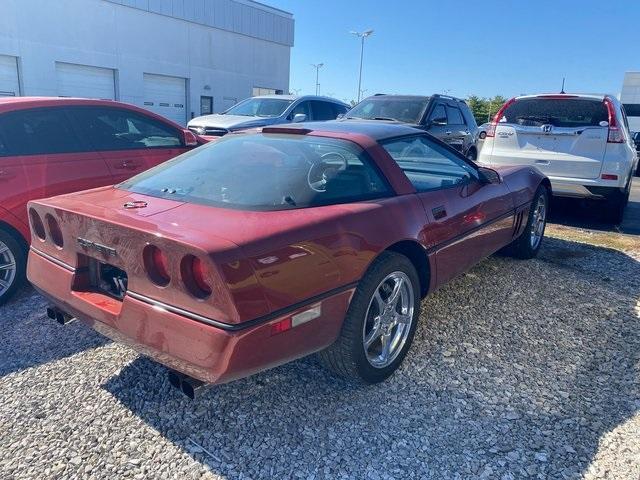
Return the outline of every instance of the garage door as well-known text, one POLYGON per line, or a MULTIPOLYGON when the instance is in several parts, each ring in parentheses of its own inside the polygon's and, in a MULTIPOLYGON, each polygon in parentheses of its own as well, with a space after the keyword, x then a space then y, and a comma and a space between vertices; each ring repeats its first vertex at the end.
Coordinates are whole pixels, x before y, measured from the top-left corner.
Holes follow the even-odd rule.
POLYGON ((144 107, 181 125, 186 125, 186 81, 184 78, 144 73, 144 107))
POLYGON ((0 55, 0 96, 19 96, 19 87, 17 63, 16 57, 3 55, 0 55))
POLYGON ((106 68, 57 62, 56 65, 56 72, 57 90, 58 96, 65 97, 76 97, 115 100, 115 81, 114 70, 106 68))

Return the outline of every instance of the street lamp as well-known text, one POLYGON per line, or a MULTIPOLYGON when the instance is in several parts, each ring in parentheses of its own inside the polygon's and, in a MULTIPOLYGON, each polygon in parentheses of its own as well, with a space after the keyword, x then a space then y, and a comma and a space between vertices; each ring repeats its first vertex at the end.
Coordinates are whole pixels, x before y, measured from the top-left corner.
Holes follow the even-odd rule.
POLYGON ((366 37, 368 37, 374 33, 373 29, 362 32, 350 31, 350 33, 360 38, 361 40, 361 46, 360 63, 359 74, 358 93, 358 97, 357 101, 359 102, 361 97, 361 86, 362 74, 363 62, 364 42, 366 37))
POLYGON ((310 65, 316 69, 316 95, 319 95, 320 88, 319 79, 319 69, 323 67, 325 65, 322 63, 318 63, 320 64, 312 64, 310 65))

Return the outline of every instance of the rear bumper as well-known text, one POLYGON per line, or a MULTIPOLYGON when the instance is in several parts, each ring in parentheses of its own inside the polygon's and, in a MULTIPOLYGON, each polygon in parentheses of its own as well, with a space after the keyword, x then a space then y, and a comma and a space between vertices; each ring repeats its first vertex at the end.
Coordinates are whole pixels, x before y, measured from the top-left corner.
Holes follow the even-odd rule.
POLYGON ((599 199, 604 200, 623 196, 625 190, 626 184, 621 185, 616 181, 593 180, 583 179, 575 179, 564 177, 549 177, 552 187, 553 196, 580 198, 599 199))
POLYGON ((271 325, 307 309, 308 305, 250 327, 232 330, 215 327, 163 308, 152 299, 141 300, 128 295, 120 302, 100 293, 73 291, 74 273, 72 268, 52 261, 32 249, 29 254, 27 273, 32 284, 57 307, 80 320, 114 341, 128 345, 168 367, 208 383, 223 383, 247 376, 288 362, 325 348, 336 340, 355 287, 350 288, 319 300, 321 307, 320 317, 281 333, 272 334, 271 325))

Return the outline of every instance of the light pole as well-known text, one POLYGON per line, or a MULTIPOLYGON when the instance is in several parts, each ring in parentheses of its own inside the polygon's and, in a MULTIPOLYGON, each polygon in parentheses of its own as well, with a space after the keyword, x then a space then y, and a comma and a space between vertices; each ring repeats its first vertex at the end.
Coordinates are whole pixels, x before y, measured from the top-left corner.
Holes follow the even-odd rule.
POLYGON ((322 63, 318 63, 320 64, 312 64, 310 65, 316 69, 316 95, 319 95, 320 88, 319 79, 319 69, 323 67, 325 65, 322 63))
POLYGON ((351 31, 350 33, 360 38, 361 40, 361 45, 360 64, 359 73, 358 92, 358 96, 357 101, 360 102, 361 94, 361 82, 362 78, 363 58, 364 46, 365 38, 373 34, 375 32, 372 30, 366 30, 368 31, 361 32, 351 31))

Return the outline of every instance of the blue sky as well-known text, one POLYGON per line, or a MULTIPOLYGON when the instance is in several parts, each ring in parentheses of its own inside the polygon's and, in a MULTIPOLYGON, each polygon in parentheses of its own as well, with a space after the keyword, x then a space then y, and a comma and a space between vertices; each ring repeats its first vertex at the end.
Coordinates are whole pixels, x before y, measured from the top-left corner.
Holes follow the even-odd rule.
POLYGON ((300 93, 315 93, 315 70, 309 64, 325 62, 320 72, 321 93, 344 99, 356 97, 360 46, 358 39, 347 32, 354 30, 374 29, 375 33, 366 41, 363 81, 366 96, 377 92, 427 94, 448 91, 451 95, 466 97, 471 94, 486 96, 559 91, 563 75, 566 76, 566 91, 620 93, 624 71, 640 70, 640 0, 529 1, 487 0, 480 1, 324 0, 264 0, 268 4, 293 13, 296 22, 295 43, 291 58, 291 89, 301 89, 300 93))

